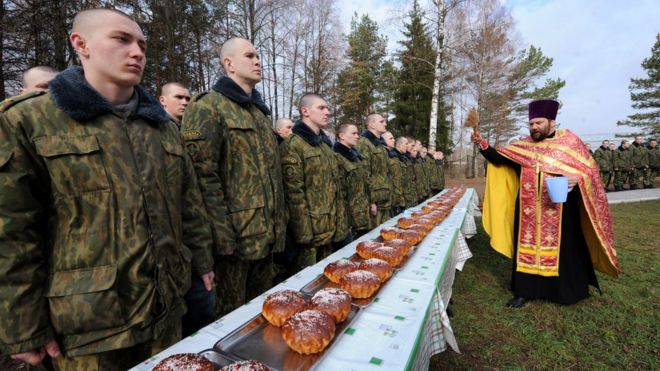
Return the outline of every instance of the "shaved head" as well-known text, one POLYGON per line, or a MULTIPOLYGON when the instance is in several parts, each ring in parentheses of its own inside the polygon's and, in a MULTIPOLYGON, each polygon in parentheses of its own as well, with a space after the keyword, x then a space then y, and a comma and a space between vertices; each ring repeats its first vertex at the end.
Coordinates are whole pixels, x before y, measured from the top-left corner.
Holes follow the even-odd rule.
POLYGON ((20 89, 20 93, 30 92, 35 91, 44 91, 48 89, 48 82, 54 78, 58 71, 50 67, 46 66, 37 66, 29 69, 24 72, 22 78, 22 85, 20 89))
POLYGON ((317 100, 321 100, 325 101, 325 100, 321 95, 317 94, 309 93, 311 94, 306 94, 301 97, 299 101, 298 108, 302 115, 302 108, 311 108, 313 105, 317 100))
POLYGON ((355 124, 349 123, 343 123, 339 125, 336 131, 337 136, 338 135, 342 133, 346 133, 352 126, 357 127, 355 124))
POLYGON ((97 8, 93 9, 89 9, 81 11, 75 16, 73 21, 72 32, 78 33, 85 36, 90 36, 96 28, 96 24, 100 17, 104 17, 108 14, 113 14, 120 15, 134 22, 135 22, 130 16, 123 12, 115 9, 105 8, 97 8))
POLYGON ((161 94, 162 96, 166 96, 170 94, 172 90, 179 89, 183 89, 188 90, 186 86, 181 83, 175 82, 169 82, 162 86, 161 90, 161 94))
POLYGON ((219 54, 221 63, 225 68, 225 59, 235 57, 242 47, 247 46, 247 45, 252 46, 252 44, 248 39, 238 37, 234 37, 229 39, 225 41, 220 49, 219 54))

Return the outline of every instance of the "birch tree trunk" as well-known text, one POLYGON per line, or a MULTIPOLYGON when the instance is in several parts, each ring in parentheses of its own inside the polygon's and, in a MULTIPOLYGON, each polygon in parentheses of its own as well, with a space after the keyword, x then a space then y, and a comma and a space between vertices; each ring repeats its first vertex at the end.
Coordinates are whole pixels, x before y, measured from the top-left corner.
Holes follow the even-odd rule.
POLYGON ((440 86, 442 78, 442 58, 444 50, 445 17, 445 0, 433 0, 433 1, 437 8, 436 43, 436 55, 434 75, 434 80, 432 96, 430 120, 429 125, 429 134, 428 147, 435 150, 435 146, 437 133, 437 128, 440 94, 440 86))

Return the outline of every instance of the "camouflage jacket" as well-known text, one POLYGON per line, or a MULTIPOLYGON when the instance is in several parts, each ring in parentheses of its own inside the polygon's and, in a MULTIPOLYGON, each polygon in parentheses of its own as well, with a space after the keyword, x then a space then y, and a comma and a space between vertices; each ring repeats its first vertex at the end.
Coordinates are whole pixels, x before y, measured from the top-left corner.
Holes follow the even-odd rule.
POLYGON ((424 164, 424 168, 426 172, 429 183, 430 191, 434 194, 441 190, 441 182, 435 161, 431 156, 427 155, 422 159, 424 164))
POLYGON ((405 153, 403 154, 395 149, 394 151, 399 159, 401 165, 402 173, 402 194, 404 198, 405 208, 409 208, 417 205, 419 198, 417 194, 417 190, 414 184, 415 176, 412 161, 405 153))
POLYGON ((187 149, 193 161, 206 207, 212 224, 215 255, 233 255, 244 260, 254 260, 266 257, 269 253, 283 251, 287 216, 284 198, 278 144, 267 115, 271 113, 263 103, 258 92, 254 89, 250 98, 231 78, 223 77, 213 87, 211 91, 196 96, 186 110, 183 117, 182 132, 187 149))
POLYGON ((620 171, 629 171, 633 168, 632 151, 629 149, 625 149, 620 145, 614 152, 613 157, 614 155, 614 164, 615 170, 620 171))
POLYGON ((316 134, 303 121, 298 121, 294 126, 292 135, 287 138, 281 147, 281 154, 286 198, 290 214, 289 231, 296 243, 316 247, 343 240, 348 233, 348 221, 346 217, 345 202, 341 197, 339 174, 339 170, 336 157, 331 147, 331 142, 323 132, 316 134))
POLYGON ((385 209, 389 209, 392 204, 391 178, 389 161, 387 151, 380 138, 376 138, 374 134, 367 130, 362 133, 357 146, 357 150, 365 158, 367 169, 367 192, 370 203, 375 203, 380 208, 385 209))
POLYGON ((630 147, 629 147, 632 153, 632 161, 633 167, 638 168, 644 168, 649 166, 648 149, 644 146, 635 142, 633 142, 630 147))
POLYGON ((211 233, 191 161, 185 153, 180 134, 158 102, 138 86, 132 102, 136 107, 125 119, 113 112, 113 107, 85 82, 81 68, 72 66, 50 82, 50 93, 37 93, 23 96, 0 114, 0 350, 4 353, 22 352, 36 348, 55 338, 66 355, 73 356, 127 347, 157 337, 170 322, 185 312, 183 297, 190 284, 190 261, 198 273, 212 271, 211 233))
POLYGON ((657 171, 660 170, 660 151, 659 147, 656 146, 655 148, 648 147, 649 167, 652 169, 657 171))
POLYGON ((346 202, 346 209, 349 225, 355 230, 368 230, 370 222, 370 208, 366 190, 366 164, 358 152, 347 147, 342 144, 337 142, 333 146, 336 156, 340 175, 339 178, 341 192, 346 202))
POLYGON ((422 157, 418 155, 417 157, 412 159, 413 169, 415 177, 415 186, 417 190, 417 194, 419 198, 419 200, 428 198, 431 194, 428 178, 427 178, 423 163, 422 157))
POLYGON ((593 156, 597 163, 599 167, 600 171, 607 172, 612 171, 614 163, 613 160, 613 152, 609 148, 605 148, 601 146, 595 151, 593 156))
POLYGON ((404 185, 404 181, 403 166, 397 155, 396 151, 392 149, 388 150, 389 164, 390 168, 392 191, 392 205, 396 207, 405 208, 406 206, 406 202, 403 189, 404 185))
POLYGON ((445 180, 444 165, 444 161, 442 160, 434 160, 435 164, 436 167, 435 167, 440 184, 440 186, 439 190, 443 190, 445 187, 445 180))

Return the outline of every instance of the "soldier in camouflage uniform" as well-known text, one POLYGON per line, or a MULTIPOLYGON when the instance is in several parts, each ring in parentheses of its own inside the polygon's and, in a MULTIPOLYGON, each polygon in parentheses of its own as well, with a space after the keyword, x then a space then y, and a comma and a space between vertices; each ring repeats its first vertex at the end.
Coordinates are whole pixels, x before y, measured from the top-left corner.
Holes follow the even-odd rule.
POLYGON ((95 9, 81 12, 74 19, 71 40, 84 68, 70 67, 49 83, 50 92, 27 93, 0 112, 0 321, 0 351, 30 364, 38 364, 49 354, 57 370, 117 370, 131 367, 179 340, 181 335, 180 317, 187 310, 183 298, 190 284, 191 267, 212 290, 211 233, 191 161, 186 155, 179 132, 157 101, 138 85, 145 65, 145 39, 138 25, 125 14, 115 10, 95 9))
POLYGON ((397 155, 395 148, 395 140, 393 135, 388 131, 383 134, 382 138, 387 149, 388 153, 391 176, 392 201, 391 216, 399 215, 406 207, 406 203, 404 195, 403 182, 404 182, 403 167, 397 155))
POLYGON ((336 157, 329 139, 321 129, 327 127, 330 114, 327 103, 321 96, 314 94, 307 94, 300 99, 299 110, 302 118, 293 126, 293 134, 281 145, 281 155, 284 178, 284 187, 290 216, 289 232, 298 246, 297 254, 292 269, 292 273, 314 264, 331 253, 333 242, 343 241, 349 232, 344 201, 341 197, 339 170, 336 157))
POLYGON ((227 75, 215 83, 211 90, 195 97, 185 112, 182 125, 182 134, 195 166, 205 204, 212 222, 216 263, 216 288, 218 307, 217 315, 221 316, 237 308, 271 287, 273 276, 273 253, 283 251, 287 216, 284 198, 278 145, 272 130, 269 110, 254 87, 261 79, 261 70, 257 51, 249 41, 241 38, 236 38, 226 41, 220 52, 221 62, 227 75))
POLYGON ((395 141, 395 146, 394 151, 400 163, 402 172, 402 193, 404 201, 404 209, 417 205, 417 200, 416 187, 412 184, 414 181, 414 172, 410 158, 407 156, 408 140, 406 137, 398 137, 395 141))
POLYGON ((610 144, 608 140, 603 140, 601 146, 594 152, 593 156, 600 170, 600 174, 602 179, 605 190, 608 191, 608 188, 610 181, 613 169, 613 153, 609 147, 610 144))
POLYGON ((424 165, 420 152, 421 146, 421 141, 415 140, 412 145, 410 152, 411 157, 413 161, 413 168, 415 176, 415 185, 417 189, 417 193, 419 197, 418 203, 425 201, 431 195, 430 191, 429 182, 425 172, 424 165))
POLYGON ((370 211, 371 219, 370 228, 372 229, 380 225, 389 218, 393 198, 392 194, 391 177, 387 151, 381 139, 382 134, 386 132, 386 128, 387 124, 384 118, 378 114, 370 114, 366 120, 366 130, 362 133, 358 143, 357 149, 364 158, 366 162, 368 172, 366 181, 367 185, 367 191, 370 203, 370 211))
POLYGON ((445 184, 444 163, 444 156, 443 152, 437 150, 434 154, 434 159, 436 166, 437 175, 440 183, 440 191, 441 191, 445 188, 445 184))
POLYGON ((360 136, 356 125, 350 124, 341 124, 337 130, 337 140, 333 147, 336 154, 339 171, 340 188, 346 203, 346 209, 348 222, 354 237, 358 238, 369 231, 370 221, 369 213, 370 209, 365 180, 367 171, 365 162, 359 153, 356 148, 360 136))
POLYGON ((442 187, 440 178, 434 156, 435 156, 435 152, 432 148, 424 149, 426 152, 423 156, 424 161, 427 175, 429 179, 429 185, 431 190, 431 194, 434 195, 441 191, 442 187))
POLYGON ((657 176, 660 171, 660 150, 657 146, 657 140, 651 139, 649 142, 648 150, 649 164, 650 171, 649 172, 649 184, 648 188, 654 188, 655 177, 657 176))
POLYGON ((630 189, 643 188, 648 186, 649 178, 649 167, 648 150, 642 142, 642 136, 636 136, 631 146, 633 169, 630 181, 630 189))
POLYGON ((614 153, 615 186, 615 191, 621 191, 624 189, 623 187, 633 170, 632 153, 629 148, 630 144, 628 140, 623 140, 618 148, 614 153))

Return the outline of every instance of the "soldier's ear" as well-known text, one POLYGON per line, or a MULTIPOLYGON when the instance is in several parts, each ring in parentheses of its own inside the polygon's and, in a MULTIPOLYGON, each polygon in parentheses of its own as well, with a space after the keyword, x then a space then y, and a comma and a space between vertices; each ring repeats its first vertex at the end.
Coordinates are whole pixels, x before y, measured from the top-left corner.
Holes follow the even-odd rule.
POLYGON ((73 32, 70 37, 70 41, 74 49, 81 58, 84 57, 88 57, 89 55, 89 51, 87 47, 85 38, 80 34, 76 32, 73 32))

